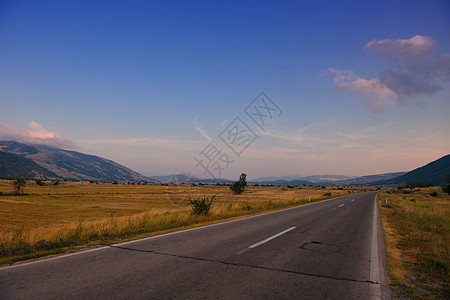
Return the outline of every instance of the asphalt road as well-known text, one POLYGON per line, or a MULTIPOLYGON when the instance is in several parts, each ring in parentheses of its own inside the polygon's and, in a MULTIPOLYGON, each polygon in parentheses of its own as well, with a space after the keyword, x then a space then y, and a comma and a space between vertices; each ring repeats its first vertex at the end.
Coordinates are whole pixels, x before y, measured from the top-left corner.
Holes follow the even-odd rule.
POLYGON ((0 268, 0 299, 164 299, 179 298, 206 299, 215 298, 238 299, 390 299, 389 288, 384 284, 386 274, 383 246, 375 199, 376 192, 354 195, 350 195, 312 204, 247 218, 90 250, 12 266, 0 268))

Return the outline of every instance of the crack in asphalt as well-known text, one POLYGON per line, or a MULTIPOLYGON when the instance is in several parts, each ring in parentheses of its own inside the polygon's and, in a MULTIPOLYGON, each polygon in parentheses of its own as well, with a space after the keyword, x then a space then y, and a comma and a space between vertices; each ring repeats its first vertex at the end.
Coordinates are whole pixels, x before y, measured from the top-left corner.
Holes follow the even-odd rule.
POLYGON ((355 282, 360 283, 367 283, 375 285, 379 285, 379 282, 375 282, 368 280, 361 280, 346 278, 329 276, 325 275, 315 274, 308 273, 281 269, 262 266, 236 263, 218 260, 203 258, 180 255, 169 253, 161 252, 153 250, 144 250, 125 247, 117 246, 108 246, 122 250, 154 254, 158 255, 174 257, 182 259, 186 259, 190 260, 208 262, 217 263, 230 266, 243 267, 273 271, 313 277, 343 281, 355 282))

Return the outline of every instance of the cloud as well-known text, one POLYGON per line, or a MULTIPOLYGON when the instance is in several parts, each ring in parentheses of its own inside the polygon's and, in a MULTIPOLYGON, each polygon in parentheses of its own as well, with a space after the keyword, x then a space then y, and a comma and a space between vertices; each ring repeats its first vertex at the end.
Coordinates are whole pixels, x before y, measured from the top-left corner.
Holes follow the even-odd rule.
POLYGON ((305 134, 305 131, 312 128, 317 126, 325 122, 315 122, 303 127, 298 129, 293 132, 282 132, 268 129, 265 131, 259 130, 258 135, 265 136, 277 139, 295 146, 302 144, 314 142, 319 141, 323 141, 324 139, 305 134))
POLYGON ((153 138, 141 137, 139 138, 128 138, 106 139, 94 139, 80 140, 79 143, 85 145, 110 145, 133 146, 138 146, 154 148, 159 148, 164 149, 173 148, 185 150, 198 150, 200 146, 204 145, 204 141, 198 140, 192 140, 176 138, 153 138))
POLYGON ((373 111, 379 111, 386 105, 391 105, 395 104, 396 100, 396 94, 377 78, 367 79, 362 78, 356 75, 350 70, 341 70, 330 68, 327 70, 331 73, 335 74, 334 83, 340 88, 351 90, 359 91, 366 99, 369 99, 369 105, 373 111))
POLYGON ((392 57, 397 56, 403 59, 421 59, 425 58, 431 54, 437 54, 437 50, 434 41, 429 37, 417 35, 409 39, 400 39, 396 40, 386 39, 378 41, 376 39, 369 42, 364 47, 383 54, 388 57, 392 57))
POLYGON ((199 120, 199 115, 195 115, 194 119, 193 120, 193 124, 196 131, 202 136, 210 142, 212 141, 212 139, 209 135, 208 132, 204 129, 203 128, 199 120))
POLYGON ((32 144, 39 144, 52 146, 62 148, 77 148, 74 143, 74 142, 65 137, 61 137, 57 134, 46 130, 41 125, 34 121, 32 121, 29 126, 30 129, 24 129, 15 127, 4 123, 0 123, 0 140, 12 140, 25 143, 32 144))
POLYGON ((417 35, 407 39, 403 39, 393 40, 389 39, 379 40, 372 40, 365 45, 365 48, 380 54, 382 58, 387 64, 387 68, 372 79, 365 79, 356 75, 350 70, 340 70, 332 68, 327 70, 335 75, 334 82, 338 87, 356 91, 360 93, 367 101, 372 110, 377 111, 388 105, 393 105, 405 102, 411 98, 426 95, 431 95, 443 89, 441 85, 443 81, 450 79, 450 54, 441 54, 435 44, 434 40, 425 36, 417 35))

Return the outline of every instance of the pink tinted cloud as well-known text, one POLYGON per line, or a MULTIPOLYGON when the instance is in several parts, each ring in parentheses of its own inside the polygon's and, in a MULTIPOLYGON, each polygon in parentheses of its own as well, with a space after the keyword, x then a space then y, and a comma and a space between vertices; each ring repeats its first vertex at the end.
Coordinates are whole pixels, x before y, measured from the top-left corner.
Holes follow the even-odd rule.
POLYGON ((444 90, 440 83, 450 79, 450 53, 440 53, 433 39, 429 37, 416 35, 408 39, 401 39, 393 40, 389 39, 377 40, 372 40, 365 45, 365 48, 380 54, 388 65, 386 69, 371 79, 365 79, 356 75, 350 70, 339 70, 331 68, 327 70, 335 75, 334 82, 338 87, 356 91, 360 93, 367 101, 372 110, 377 111, 381 110, 386 106, 403 103, 412 98, 424 95, 432 95, 439 91, 444 90))
POLYGON ((416 59, 425 57, 437 51, 434 41, 429 37, 417 35, 407 39, 399 39, 397 40, 385 39, 377 41, 376 39, 369 42, 365 45, 365 48, 370 49, 377 52, 389 55, 398 55, 404 57, 414 58, 416 59))
POLYGON ((70 140, 68 138, 62 137, 55 133, 45 130, 41 125, 34 121, 32 121, 29 126, 29 129, 18 128, 8 124, 0 123, 0 140, 12 140, 25 143, 32 144, 39 144, 57 147, 62 148, 76 148, 75 144, 70 140))
POLYGON ((334 83, 340 88, 351 90, 359 91, 364 97, 371 100, 368 104, 373 111, 379 111, 386 105, 391 105, 395 104, 396 98, 395 93, 378 80, 377 78, 367 79, 362 78, 356 75, 350 70, 341 70, 330 68, 327 70, 331 73, 335 74, 334 83))

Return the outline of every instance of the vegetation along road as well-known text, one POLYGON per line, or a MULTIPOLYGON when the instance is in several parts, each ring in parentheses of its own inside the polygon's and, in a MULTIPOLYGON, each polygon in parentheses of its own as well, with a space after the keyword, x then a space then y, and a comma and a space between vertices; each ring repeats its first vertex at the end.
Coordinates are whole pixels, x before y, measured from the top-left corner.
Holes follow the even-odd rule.
POLYGON ((17 265, 0 268, 0 299, 76 298, 190 298, 300 298, 380 299, 391 298, 385 283, 384 253, 376 201, 376 191, 344 196, 311 204, 241 219, 113 245, 17 265))

